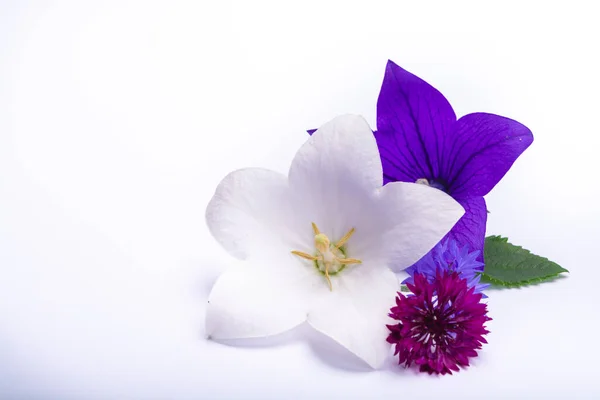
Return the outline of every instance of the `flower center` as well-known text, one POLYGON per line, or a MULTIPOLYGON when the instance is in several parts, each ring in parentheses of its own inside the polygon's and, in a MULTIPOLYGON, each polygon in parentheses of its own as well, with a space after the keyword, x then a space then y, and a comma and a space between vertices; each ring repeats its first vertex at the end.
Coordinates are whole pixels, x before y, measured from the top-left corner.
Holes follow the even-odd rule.
POLYGON ((427 186, 433 187, 440 190, 444 192, 448 192, 444 184, 438 181, 434 180, 429 180, 424 178, 420 178, 415 181, 415 183, 422 184, 426 185, 427 186))
POLYGON ((327 235, 321 233, 314 221, 312 224, 314 234, 315 252, 313 255, 295 250, 291 253, 300 257, 314 262, 316 269, 325 276, 330 289, 332 290, 330 275, 335 275, 343 270, 349 264, 360 264, 361 260, 346 257, 346 250, 344 246, 354 233, 355 229, 351 229, 339 240, 335 243, 331 242, 327 235))
POLYGON ((456 338, 456 329, 457 325, 455 309, 451 303, 439 304, 439 297, 435 296, 431 300, 433 307, 425 311, 422 321, 423 327, 423 331, 417 341, 422 342, 425 347, 431 347, 434 353, 437 346, 445 347, 456 338))
POLYGON ((442 320, 435 314, 430 314, 424 317, 424 323, 427 328, 427 331, 431 333, 435 337, 440 337, 446 335, 446 322, 442 320))

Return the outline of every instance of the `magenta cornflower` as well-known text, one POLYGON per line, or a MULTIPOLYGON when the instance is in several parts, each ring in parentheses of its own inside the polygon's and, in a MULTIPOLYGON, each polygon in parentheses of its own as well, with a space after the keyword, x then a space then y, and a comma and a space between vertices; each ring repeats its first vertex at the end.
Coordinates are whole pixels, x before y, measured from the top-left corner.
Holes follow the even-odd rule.
POLYGON ((419 366, 420 371, 432 374, 449 374, 469 365, 469 358, 477 356, 477 349, 481 349, 483 343, 487 343, 483 336, 488 333, 484 324, 491 319, 487 315, 487 305, 480 302, 482 295, 475 292, 475 287, 468 287, 466 279, 462 279, 456 272, 445 271, 438 274, 435 280, 430 283, 425 275, 415 274, 413 283, 407 285, 412 293, 406 296, 399 292, 395 307, 391 308, 389 316, 400 322, 394 325, 388 325, 390 332, 387 341, 395 346, 395 355, 399 356, 399 364, 409 367, 414 363, 419 366))

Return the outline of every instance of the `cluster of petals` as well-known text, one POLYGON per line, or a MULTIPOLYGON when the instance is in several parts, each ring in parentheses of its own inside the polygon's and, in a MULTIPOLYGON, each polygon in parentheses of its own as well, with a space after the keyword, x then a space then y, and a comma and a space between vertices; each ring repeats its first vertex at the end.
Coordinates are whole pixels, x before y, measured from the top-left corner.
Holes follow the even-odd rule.
POLYGON ((467 281, 454 272, 443 271, 431 283, 425 275, 415 274, 413 283, 407 285, 411 292, 408 296, 398 293, 395 307, 391 308, 389 316, 399 322, 388 326, 390 332, 387 341, 393 345, 400 364, 407 366, 418 365, 420 371, 432 374, 447 374, 469 365, 469 358, 477 356, 477 350, 481 348, 483 343, 487 343, 483 336, 488 333, 484 324, 491 319, 487 315, 487 305, 480 302, 482 295, 475 292, 475 288, 467 286, 467 281))
POLYGON ((306 323, 343 346, 375 369, 384 363, 392 343, 401 365, 418 365, 423 372, 446 374, 469 365, 469 358, 476 356, 486 334, 487 306, 481 302, 486 285, 480 283, 488 208, 483 197, 495 186, 534 139, 529 129, 515 120, 488 113, 474 113, 458 118, 445 96, 426 82, 389 60, 377 104, 377 129, 373 130, 362 117, 351 115, 339 116, 315 131, 294 157, 287 175, 254 167, 232 172, 220 183, 206 210, 207 224, 213 236, 232 257, 231 266, 221 275, 210 293, 206 316, 206 330, 209 337, 219 340, 272 336, 306 323), (394 272, 406 269, 410 276, 404 281, 412 292, 408 297, 398 292, 400 285, 394 272), (396 306, 386 315, 396 294, 396 306))
POLYGON ((439 273, 444 271, 455 272, 462 278, 466 280, 469 287, 475 287, 475 293, 482 293, 484 298, 488 297, 483 293, 483 289, 489 288, 490 284, 480 283, 481 277, 481 273, 484 269, 484 263, 478 260, 481 251, 469 251, 468 245, 460 246, 455 240, 447 239, 441 242, 437 245, 425 256, 405 271, 410 275, 401 283, 414 283, 414 275, 419 274, 423 275, 431 282, 435 279, 439 273))

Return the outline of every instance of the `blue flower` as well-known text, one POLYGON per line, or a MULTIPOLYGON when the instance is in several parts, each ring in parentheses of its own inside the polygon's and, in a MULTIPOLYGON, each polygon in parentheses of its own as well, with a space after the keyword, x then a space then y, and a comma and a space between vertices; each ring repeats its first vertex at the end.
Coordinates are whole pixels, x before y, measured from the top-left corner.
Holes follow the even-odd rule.
POLYGON ((456 241, 449 239, 441 242, 437 245, 427 254, 412 266, 405 270, 410 276, 401 283, 406 284, 414 284, 414 274, 421 274, 425 276, 429 282, 433 282, 436 278, 437 274, 445 271, 458 273, 461 279, 466 279, 468 287, 475 287, 475 293, 480 293, 491 285, 480 283, 480 274, 484 269, 484 263, 477 261, 481 251, 477 250, 470 252, 467 245, 459 247, 456 241))

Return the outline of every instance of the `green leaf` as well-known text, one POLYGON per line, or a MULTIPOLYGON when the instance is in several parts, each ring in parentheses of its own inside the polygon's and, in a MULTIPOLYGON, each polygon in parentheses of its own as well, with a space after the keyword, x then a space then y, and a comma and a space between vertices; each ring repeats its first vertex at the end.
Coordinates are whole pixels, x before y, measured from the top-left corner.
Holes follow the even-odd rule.
POLYGON ((532 254, 530 251, 509 243, 507 238, 496 236, 490 236, 485 239, 484 255, 485 259, 485 266, 481 281, 492 284, 510 287, 517 287, 548 280, 556 277, 561 273, 569 271, 543 257, 532 254))

